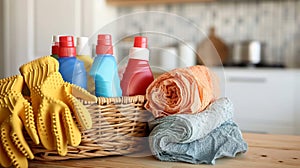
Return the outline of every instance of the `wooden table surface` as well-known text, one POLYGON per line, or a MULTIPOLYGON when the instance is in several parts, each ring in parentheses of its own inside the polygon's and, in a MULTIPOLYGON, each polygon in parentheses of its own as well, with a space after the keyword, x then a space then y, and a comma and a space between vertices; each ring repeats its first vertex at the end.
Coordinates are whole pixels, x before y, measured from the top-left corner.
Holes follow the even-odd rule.
POLYGON ((144 153, 143 156, 111 156, 98 158, 62 161, 48 162, 34 161, 30 161, 29 167, 34 168, 68 168, 72 167, 89 168, 99 168, 97 167, 116 168, 124 167, 133 168, 141 168, 139 167, 148 168, 195 168, 200 167, 219 168, 219 167, 226 168, 244 167, 251 168, 263 167, 266 168, 300 168, 300 136, 280 135, 258 134, 244 133, 243 136, 249 146, 248 152, 244 154, 240 154, 234 158, 227 158, 217 159, 215 166, 207 165, 195 165, 187 163, 173 162, 161 162, 152 157, 150 153, 144 153))

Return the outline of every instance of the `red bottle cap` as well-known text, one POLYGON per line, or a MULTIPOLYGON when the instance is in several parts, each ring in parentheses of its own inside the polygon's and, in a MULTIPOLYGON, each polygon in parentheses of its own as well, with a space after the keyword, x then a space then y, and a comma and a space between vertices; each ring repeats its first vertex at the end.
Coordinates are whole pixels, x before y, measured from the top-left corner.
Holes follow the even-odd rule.
POLYGON ((147 38, 142 36, 136 36, 134 39, 134 47, 143 48, 147 48, 148 46, 147 42, 147 38))
POLYGON ((60 36, 59 39, 59 51, 58 56, 61 57, 75 57, 76 55, 76 47, 74 45, 74 40, 73 36, 60 36))
POLYGON ((96 53, 97 55, 104 54, 109 54, 113 55, 113 53, 112 38, 110 34, 99 34, 98 37, 96 49, 96 53))

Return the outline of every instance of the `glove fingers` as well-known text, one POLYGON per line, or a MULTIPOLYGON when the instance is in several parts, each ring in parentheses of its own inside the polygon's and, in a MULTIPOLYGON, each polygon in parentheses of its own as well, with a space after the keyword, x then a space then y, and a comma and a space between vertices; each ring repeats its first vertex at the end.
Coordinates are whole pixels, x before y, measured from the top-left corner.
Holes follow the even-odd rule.
POLYGON ((32 108, 25 98, 24 99, 23 103, 24 109, 25 110, 20 113, 20 118, 21 118, 27 132, 35 144, 39 144, 39 138, 37 133, 35 124, 34 119, 34 115, 32 109, 32 108))
POLYGON ((22 90, 23 84, 23 77, 20 75, 16 75, 14 76, 9 77, 2 79, 0 79, 0 94, 6 93, 10 91, 15 91, 20 92, 22 90))
MULTIPOLYGON (((0 144, 0 157, 1 155, 0 160, 0 165, 4 167, 10 167, 11 165, 11 160, 8 156, 2 145, 4 144, 0 144)), ((1 138, 1 134, 0 136, 1 138)))
POLYGON ((26 168, 28 167, 28 163, 27 159, 15 146, 10 138, 10 133, 11 129, 8 122, 3 122, 1 126, 1 139, 4 149, 8 155, 8 156, 15 167, 22 167, 26 168))
POLYGON ((5 121, 5 120, 11 113, 11 112, 8 106, 8 102, 0 98, 0 124, 5 121))
POLYGON ((88 92, 76 86, 72 86, 71 84, 64 82, 62 77, 60 73, 58 72, 50 75, 44 83, 41 88, 43 92, 43 93, 47 93, 47 97, 52 97, 53 99, 55 98, 67 104, 68 108, 72 108, 77 119, 79 124, 85 129, 87 128, 91 128, 92 124, 92 120, 89 113, 82 104, 76 98, 72 96, 71 92, 73 91, 72 87, 77 88, 78 92, 88 94, 88 92), (57 91, 53 92, 53 88, 57 88, 55 90, 57 91))
POLYGON ((64 128, 64 123, 61 122, 64 122, 61 118, 60 114, 62 114, 64 109, 63 109, 65 105, 63 105, 60 101, 56 101, 56 104, 53 104, 52 107, 51 111, 52 121, 52 129, 54 134, 57 151, 59 155, 64 156, 67 154, 67 142, 66 133, 68 133, 68 132, 67 128, 64 128))
POLYGON ((22 131, 23 125, 21 121, 17 116, 15 117, 13 116, 10 124, 12 127, 11 133, 10 135, 12 140, 17 148, 21 151, 23 155, 30 159, 33 159, 34 157, 34 156, 25 139, 22 131))
POLYGON ((52 108, 51 107, 51 103, 45 98, 44 97, 41 103, 39 111, 37 115, 37 126, 38 134, 40 138, 42 144, 46 149, 51 150, 55 150, 56 148, 55 142, 54 139, 54 135, 52 131, 51 130, 52 126, 51 121, 51 117, 52 117, 50 112, 54 112, 52 108))
POLYGON ((69 108, 65 108, 65 110, 63 114, 63 117, 64 125, 66 129, 68 141, 69 145, 74 146, 78 146, 80 144, 81 140, 81 133, 73 119, 70 111, 69 108))
POLYGON ((19 68, 19 69, 25 80, 25 81, 30 89, 33 89, 33 87, 38 86, 44 82, 44 81, 47 77, 49 75, 53 72, 58 72, 59 64, 55 59, 50 56, 47 56, 40 58, 23 65, 19 68))
POLYGON ((81 102, 77 99, 71 95, 69 94, 67 94, 67 96, 68 104, 70 105, 73 112, 79 125, 80 125, 83 130, 90 129, 92 128, 92 120, 91 116, 89 112, 81 102))

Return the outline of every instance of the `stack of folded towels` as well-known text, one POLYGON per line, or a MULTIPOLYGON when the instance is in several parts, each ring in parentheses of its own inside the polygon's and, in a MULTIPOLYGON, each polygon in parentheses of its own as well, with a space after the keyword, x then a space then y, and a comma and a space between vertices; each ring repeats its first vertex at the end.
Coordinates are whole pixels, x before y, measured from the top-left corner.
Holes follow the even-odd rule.
POLYGON ((203 163, 210 164, 214 164, 216 159, 223 157, 235 157, 237 153, 246 152, 248 147, 246 142, 243 140, 241 132, 236 123, 232 120, 233 116, 233 103, 227 98, 217 98, 217 87, 214 76, 207 67, 198 65, 187 68, 179 68, 166 73, 160 76, 148 87, 146 95, 147 101, 145 107, 152 112, 156 119, 149 122, 149 126, 151 130, 149 141, 152 154, 158 159, 162 161, 180 161, 198 164, 203 163))

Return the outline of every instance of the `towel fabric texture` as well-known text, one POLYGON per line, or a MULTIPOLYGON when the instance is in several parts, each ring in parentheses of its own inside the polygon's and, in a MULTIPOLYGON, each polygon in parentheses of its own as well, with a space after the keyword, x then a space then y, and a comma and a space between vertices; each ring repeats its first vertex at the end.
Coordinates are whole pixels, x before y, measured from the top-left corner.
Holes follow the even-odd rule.
POLYGON ((148 87, 146 93, 146 97, 147 101, 145 105, 145 108, 153 113, 156 118, 180 113, 187 114, 191 114, 200 112, 204 110, 210 103, 216 99, 218 90, 216 86, 216 79, 212 73, 207 67, 198 65, 185 68, 178 68, 166 73, 162 74, 151 83, 148 87))
POLYGON ((232 121, 233 111, 233 106, 231 101, 227 98, 220 98, 215 101, 203 112, 195 114, 177 114, 153 120, 149 122, 150 129, 152 130, 149 137, 149 142, 152 153, 156 158, 162 161, 179 161, 197 164, 203 163, 210 164, 214 164, 216 159, 227 156, 228 157, 233 157, 238 153, 247 151, 247 143, 243 140, 242 135, 237 125, 232 121))

